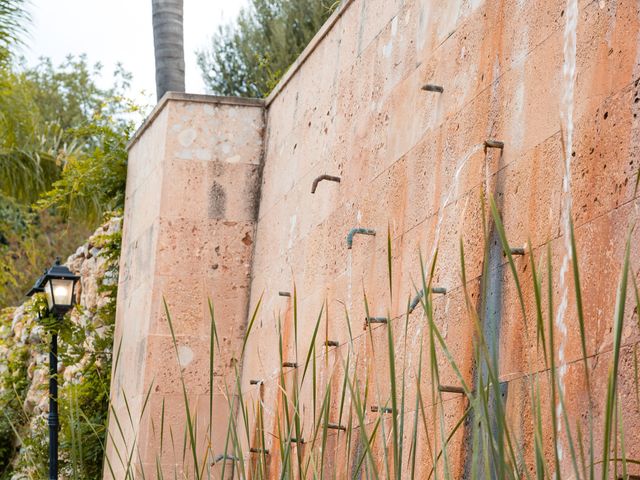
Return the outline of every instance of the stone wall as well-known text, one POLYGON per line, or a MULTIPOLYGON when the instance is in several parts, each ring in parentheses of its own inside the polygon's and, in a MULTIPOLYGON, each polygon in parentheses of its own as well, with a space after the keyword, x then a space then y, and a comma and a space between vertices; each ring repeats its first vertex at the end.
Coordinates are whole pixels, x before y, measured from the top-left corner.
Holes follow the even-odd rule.
MULTIPOLYGON (((178 371, 166 369, 165 359, 173 355, 159 308, 162 293, 184 323, 175 328, 189 354, 183 370, 197 396, 207 393, 199 363, 208 355, 205 293, 235 312, 226 325, 233 359, 246 323, 246 310, 262 302, 242 363, 242 392, 247 405, 263 405, 270 474, 278 475, 278 413, 283 413, 282 391, 297 379, 295 368, 282 371, 278 342, 283 341, 283 361, 304 362, 295 352, 307 352, 319 312, 324 308, 316 344, 317 394, 331 388, 337 401, 344 376, 343 361, 349 354, 352 371, 382 404, 389 400, 388 328, 392 328, 412 383, 407 392, 406 423, 413 423, 417 361, 427 320, 419 307, 404 321, 365 328, 365 293, 370 315, 401 318, 421 282, 421 257, 428 265, 439 247, 433 285, 447 290, 434 298, 435 321, 468 385, 476 382, 473 349, 474 324, 467 310, 467 293, 485 320, 483 328, 497 354, 508 416, 526 458, 532 459, 533 434, 528 402, 532 375, 547 372, 536 331, 530 259, 545 266, 548 251, 555 271, 550 288, 558 305, 569 305, 564 315, 554 310, 557 358, 570 419, 587 410, 578 318, 571 274, 559 274, 566 257, 566 212, 570 199, 582 277, 588 363, 593 379, 596 438, 601 439, 603 407, 613 341, 613 315, 627 229, 637 217, 636 174, 638 167, 639 51, 640 17, 636 1, 518 1, 352 0, 343 3, 267 100, 263 152, 261 104, 230 107, 234 100, 183 96, 163 102, 131 149, 118 322, 124 362, 136 369, 116 375, 112 395, 121 409, 120 391, 133 391, 138 415, 152 378, 164 394, 178 395, 178 371), (239 205, 258 192, 254 175, 224 176, 209 166, 239 162, 252 170, 263 159, 258 218, 219 213, 213 178, 229 196, 238 185, 239 205), (527 322, 523 317, 516 286, 487 207, 493 196, 511 246, 531 245, 524 256, 513 257, 516 270, 528 282, 522 286, 527 322), (229 116, 238 111, 248 121, 231 134, 247 140, 248 150, 227 149, 229 116), (235 268, 225 269, 210 246, 222 243, 238 248, 235 268), (218 274, 222 283, 243 285, 238 297, 217 296, 205 286, 218 274), (350 250, 345 237, 353 227, 374 229, 376 236, 356 236, 350 250), (340 183, 323 181, 311 195, 312 181, 322 173, 341 177, 340 183), (393 267, 390 295, 387 259, 387 231, 390 239, 393 267), (466 284, 461 281, 460 244, 465 248, 466 284), (504 148, 484 148, 488 138, 504 142, 504 148), (426 83, 443 86, 443 93, 423 90, 426 83), (483 225, 486 216, 489 242, 485 252, 483 225), (245 238, 255 241, 254 250, 239 244, 245 238), (325 340, 338 340, 340 347, 324 348, 325 340), (239 223, 220 229, 229 219, 239 223), (295 285, 297 312, 292 311, 295 285), (565 157, 571 174, 565 177, 565 157)), ((637 316, 630 307, 622 334, 620 398, 630 398, 634 387, 630 371, 638 335, 637 316)), ((352 466, 346 460, 355 446, 338 432, 329 439, 326 469, 345 479, 352 466)), ((463 477, 469 457, 463 428, 452 438, 449 462, 454 479, 463 477)), ((444 393, 445 431, 450 431, 468 405, 464 396, 444 393)), ((626 408, 626 445, 631 457, 638 455, 638 405, 626 408)), ((428 446, 441 432, 420 433, 417 478, 426 478, 432 466, 428 446)), ((314 393, 308 381, 301 389, 300 408, 305 433, 313 430, 314 393)), ((441 385, 461 383, 442 354, 439 358, 441 385)), ((254 407, 250 407, 246 456, 258 436, 254 407)), ((434 387, 426 374, 418 381, 425 400, 434 387)), ((544 423, 545 441, 553 437, 550 414, 544 423)), ((567 450, 562 458, 563 474, 572 472, 567 450)), ((156 417, 159 409, 154 388, 149 404, 156 417)), ((382 462, 384 444, 377 442, 374 455, 382 462)), ((367 411, 367 425, 373 425, 379 414, 367 411)), ((151 450, 146 450, 141 463, 153 463, 151 450)), ((218 455, 225 447, 215 442, 211 452, 218 455)))
MULTIPOLYGON (((401 317, 421 282, 420 253, 428 264, 437 244, 439 248, 434 282, 448 293, 434 298, 435 319, 469 385, 474 385, 473 323, 466 311, 460 267, 460 239, 465 247, 467 288, 474 301, 480 298, 483 267, 488 267, 486 319, 485 333, 497 338, 500 380, 508 386, 507 408, 528 460, 533 459, 531 425, 528 374, 546 371, 541 350, 536 344, 533 288, 530 281, 530 255, 544 266, 548 247, 555 270, 553 289, 556 306, 562 297, 559 274, 565 250, 561 210, 563 202, 563 139, 569 150, 574 223, 582 275, 589 364, 594 380, 596 439, 602 439, 604 392, 611 356, 614 303, 627 229, 638 218, 634 178, 639 167, 638 100, 640 18, 637 1, 577 1, 577 51, 571 49, 571 0, 549 0, 542 2, 503 1, 355 0, 343 6, 330 21, 331 26, 269 99, 263 182, 254 258, 251 305, 264 293, 261 321, 252 335, 244 360, 243 383, 249 404, 260 398, 264 405, 272 475, 278 471, 275 411, 281 413, 277 321, 281 320, 287 360, 308 349, 314 323, 324 302, 325 310, 316 344, 318 372, 317 395, 324 395, 327 380, 333 382, 332 418, 337 418, 343 373, 341 364, 348 355, 363 386, 368 378, 373 403, 390 401, 387 325, 364 330, 366 292, 370 316, 401 317), (514 259, 517 271, 530 282, 523 287, 529 323, 523 320, 513 280, 494 230, 488 256, 484 261, 481 197, 495 197, 509 241, 518 247, 530 240, 534 250, 514 259), (293 345, 292 301, 278 296, 277 290, 291 290, 297 288, 298 343, 293 345), (356 236, 350 251, 344 238, 352 227, 374 228, 376 236, 356 236), (393 299, 389 295, 387 259, 387 228, 390 233, 393 256, 393 299), (312 180, 324 173, 341 177, 341 183, 322 182, 311 195, 312 180), (483 141, 492 138, 502 141, 505 149, 483 149, 483 141), (572 106, 573 137, 568 139, 568 103, 572 106), (420 89, 427 83, 443 86, 442 94, 420 89), (324 349, 325 338, 340 341, 340 348, 324 349), (253 377, 266 379, 260 388, 248 384, 253 377), (344 308, 348 311, 354 339, 351 343, 344 308), (575 81, 567 71, 572 62, 576 64, 575 81), (573 97, 563 101, 573 83, 573 97)), ((571 419, 587 410, 575 300, 571 289, 566 314, 556 330, 556 349, 562 348, 568 367, 563 379, 571 419)), ((405 358, 412 383, 426 320, 420 307, 410 315, 407 338, 402 319, 393 323, 398 350, 411 339, 395 370, 399 371, 405 358)), ((630 399, 632 347, 638 339, 637 316, 630 307, 623 336, 621 398, 630 399)), ((328 470, 345 479, 350 471, 348 436, 336 432, 328 448, 328 470)), ((461 428, 450 444, 451 477, 461 479, 468 454, 462 447, 464 434, 461 428)), ((447 433, 469 405, 463 396, 444 393, 447 433)), ((636 403, 625 405, 627 445, 630 454, 637 454, 638 411, 636 403)), ((417 478, 426 478, 432 465, 424 431, 420 436, 417 478)), ((313 396, 307 380, 300 402, 307 434, 312 431, 313 396)), ((441 384, 461 385, 441 352, 441 384)), ((406 425, 413 424, 415 387, 409 387, 406 425)), ((421 393, 430 405, 431 387, 425 362, 421 393)), ((566 441, 562 462, 565 475, 572 472, 566 441)), ((545 437, 551 445, 551 415, 546 415, 545 437)), ((367 422, 372 426, 379 414, 367 411, 367 422)), ((383 471, 381 442, 374 449, 383 471)), ((570 273, 565 284, 574 285, 570 273)))
POLYGON ((171 473, 176 465, 189 469, 182 461, 182 445, 186 414, 181 377, 188 386, 188 402, 200 428, 198 451, 202 459, 210 451, 209 438, 217 444, 224 442, 229 414, 229 404, 224 385, 232 385, 243 335, 249 296, 249 284, 261 166, 263 123, 263 106, 261 101, 218 98, 170 93, 165 96, 130 145, 117 316, 114 344, 120 353, 118 365, 114 366, 111 394, 115 420, 111 421, 107 454, 114 472, 105 468, 106 477, 122 478, 128 472, 154 472, 158 461, 171 473), (209 373, 211 321, 208 299, 214 305, 218 340, 224 353, 217 357, 212 385, 209 373), (209 393, 212 389, 215 409, 209 410, 209 393), (166 314, 165 302, 172 320, 173 333, 166 314), (170 430, 175 432, 175 442, 168 441, 170 430), (132 452, 131 462, 121 461, 132 452), (160 431, 167 431, 166 441, 160 431))

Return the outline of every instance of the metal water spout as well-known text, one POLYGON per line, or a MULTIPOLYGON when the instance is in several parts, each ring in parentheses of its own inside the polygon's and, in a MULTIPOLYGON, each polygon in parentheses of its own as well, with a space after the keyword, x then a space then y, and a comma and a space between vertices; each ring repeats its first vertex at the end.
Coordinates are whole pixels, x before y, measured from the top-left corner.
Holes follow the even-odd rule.
POLYGON ((378 413, 376 412, 385 413, 393 413, 393 409, 390 407, 381 407, 373 405, 371 407, 371 412, 378 413))
POLYGON ((426 84, 421 87, 422 90, 432 92, 439 93, 443 93, 444 90, 442 86, 438 85, 430 84, 426 84))
POLYGON ((445 393, 449 393, 464 394, 466 393, 464 389, 464 388, 457 386, 443 385, 439 385, 438 388, 439 391, 445 393))
POLYGON ((327 429, 331 429, 335 430, 346 431, 346 427, 342 425, 330 423, 327 423, 327 429))
MULTIPOLYGON (((420 290, 412 300, 409 306, 409 313, 412 313, 419 303, 421 299, 424 295, 424 290, 420 290)), ((430 291, 434 294, 446 294, 447 290, 445 287, 432 287, 430 291)))
POLYGON ((358 227, 353 227, 349 232, 347 236, 347 248, 352 250, 353 239, 356 234, 368 235, 375 236, 376 234, 375 230, 371 229, 364 228, 358 227))
POLYGON ((502 150, 504 149, 504 142, 498 140, 492 139, 486 139, 484 143, 485 151, 489 148, 494 148, 502 150))
POLYGON ((389 322, 388 321, 387 317, 366 317, 366 320, 367 324, 386 324, 389 322))
POLYGON ((224 460, 225 461, 231 461, 235 462, 238 461, 238 458, 232 455, 226 454, 218 454, 214 459, 214 464, 224 460))
POLYGON ((332 176, 327 174, 323 174, 314 179, 312 186, 311 193, 314 194, 316 190, 317 186, 320 181, 325 180, 334 182, 339 183, 341 182, 341 178, 337 176, 332 176))

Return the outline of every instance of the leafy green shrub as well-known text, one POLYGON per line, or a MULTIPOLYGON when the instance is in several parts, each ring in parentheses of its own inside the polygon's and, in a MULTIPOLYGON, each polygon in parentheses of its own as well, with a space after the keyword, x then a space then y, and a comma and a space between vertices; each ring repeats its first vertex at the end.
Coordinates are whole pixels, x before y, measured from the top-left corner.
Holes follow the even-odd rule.
POLYGON ((0 268, 0 306, 18 304, 23 294, 40 272, 41 265, 49 263, 56 256, 67 256, 86 238, 107 212, 123 207, 127 164, 126 146, 141 110, 126 97, 130 76, 119 67, 115 72, 113 86, 105 89, 97 87, 96 80, 102 69, 100 65, 89 66, 85 56, 71 57, 57 67, 45 58, 34 68, 0 69, 0 252, 6 260, 0 268))

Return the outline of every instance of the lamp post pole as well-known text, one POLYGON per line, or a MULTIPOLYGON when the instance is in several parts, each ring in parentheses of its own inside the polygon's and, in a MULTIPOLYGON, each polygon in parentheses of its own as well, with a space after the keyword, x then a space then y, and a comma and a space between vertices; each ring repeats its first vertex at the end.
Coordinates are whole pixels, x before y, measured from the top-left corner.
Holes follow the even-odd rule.
POLYGON ((44 275, 37 279, 27 296, 32 296, 38 293, 45 295, 47 302, 47 311, 38 313, 38 317, 42 320, 41 313, 45 313, 54 317, 57 325, 52 329, 49 356, 49 413, 48 417, 49 435, 49 480, 58 480, 58 440, 59 428, 58 405, 58 342, 57 327, 63 320, 65 315, 73 306, 75 302, 75 287, 80 277, 72 273, 66 266, 61 265, 58 258, 52 267, 45 271, 44 275))
POLYGON ((49 357, 50 372, 49 387, 49 414, 48 418, 49 434, 49 480, 58 480, 58 433, 59 429, 58 408, 58 383, 57 379, 58 361, 58 350, 57 333, 52 333, 51 337, 49 357))

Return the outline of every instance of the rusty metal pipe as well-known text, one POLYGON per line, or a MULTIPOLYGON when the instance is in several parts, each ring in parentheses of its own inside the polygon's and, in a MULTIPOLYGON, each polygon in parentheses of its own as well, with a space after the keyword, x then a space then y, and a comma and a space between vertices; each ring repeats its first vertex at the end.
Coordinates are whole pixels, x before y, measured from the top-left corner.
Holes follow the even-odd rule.
POLYGON ((349 232, 347 236, 347 248, 351 250, 353 243, 353 239, 356 234, 368 235, 375 236, 376 234, 375 230, 358 227, 353 227, 349 232))
POLYGON ((339 342, 334 340, 326 340, 325 342, 325 346, 332 347, 337 347, 339 346, 339 342))
POLYGON ((327 426, 328 429, 332 429, 337 430, 346 431, 346 427, 341 425, 337 424, 328 423, 327 426))
POLYGON ((525 248, 523 247, 511 247, 510 250, 511 255, 515 255, 524 256, 525 254, 525 248))
MULTIPOLYGON (((421 299, 424 295, 424 291, 421 289, 412 300, 409 305, 409 313, 412 313, 419 303, 421 299)), ((447 290, 445 287, 432 287, 430 291, 434 294, 446 294, 447 290)))
POLYGON ((442 86, 431 84, 426 84, 421 87, 422 90, 426 91, 439 93, 443 93, 444 90, 442 86))
POLYGON ((486 139, 484 143, 485 149, 490 148, 504 149, 504 142, 493 139, 486 139))
POLYGON ((422 289, 414 296, 409 305, 409 313, 413 312, 420 302, 420 301, 424 294, 422 289))
POLYGON ((282 366, 285 367, 293 368, 297 368, 298 366, 299 365, 295 362, 283 362, 282 366))
POLYGON ((464 394, 466 393, 464 389, 462 387, 446 385, 439 385, 438 388, 439 391, 445 393, 451 393, 464 394))
POLYGON ((389 323, 387 317, 366 317, 366 322, 369 324, 373 323, 376 324, 385 324, 389 323))
POLYGON ((387 407, 371 406, 371 412, 378 413, 376 412, 387 413, 393 413, 393 409, 391 407, 387 407))
POLYGON ((249 381, 250 385, 261 385, 265 382, 261 379, 252 379, 249 381))
POLYGON ((291 293, 287 291, 279 291, 278 294, 279 296, 284 297, 291 297, 291 293))
POLYGON ((214 458, 214 463, 217 463, 224 460, 234 461, 234 462, 238 460, 238 458, 232 455, 226 454, 220 454, 214 458))
POLYGON ((320 181, 325 180, 334 182, 339 183, 341 182, 341 178, 337 176, 332 176, 327 174, 323 174, 314 179, 312 186, 311 193, 314 194, 316 190, 317 186, 320 181))

